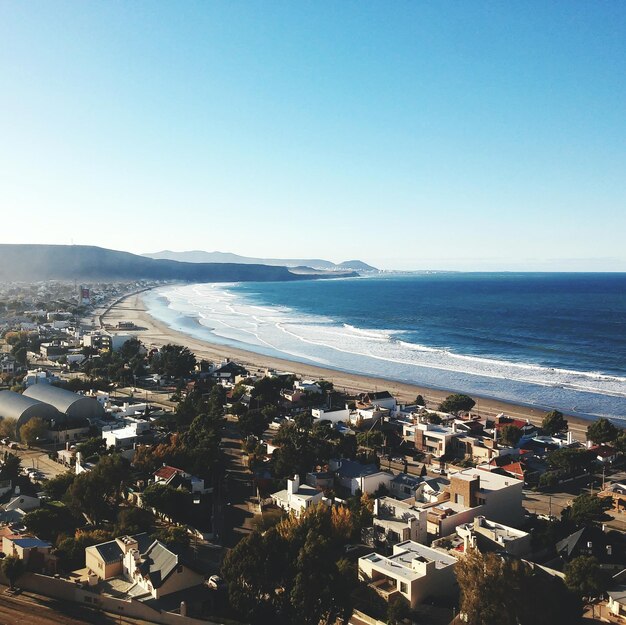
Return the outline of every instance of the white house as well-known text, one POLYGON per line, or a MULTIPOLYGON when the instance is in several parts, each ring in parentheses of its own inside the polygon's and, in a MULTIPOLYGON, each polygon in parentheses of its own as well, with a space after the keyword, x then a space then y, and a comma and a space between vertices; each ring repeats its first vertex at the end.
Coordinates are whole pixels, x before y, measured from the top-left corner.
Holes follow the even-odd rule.
POLYGON ((373 520, 374 536, 375 540, 385 543, 389 546, 409 540, 424 544, 427 540, 427 514, 426 509, 417 507, 409 501, 400 501, 387 496, 375 499, 373 520))
POLYGON ((293 512, 298 516, 309 507, 322 502, 323 496, 323 492, 313 487, 306 484, 300 484, 300 475, 295 475, 294 478, 287 481, 287 489, 272 494, 271 497, 275 504, 288 512, 293 512))
POLYGON ((394 545, 392 556, 386 557, 375 553, 359 558, 358 563, 359 578, 364 581, 387 601, 397 597, 402 597, 407 600, 413 610, 427 597, 444 597, 453 595, 456 591, 456 581, 454 570, 456 559, 452 556, 412 541, 407 541, 394 545))
POLYGON ((478 516, 473 519, 473 522, 457 526, 456 532, 464 541, 464 549, 465 553, 470 548, 478 548, 481 552, 488 551, 504 551, 514 556, 521 557, 531 551, 531 534, 487 519, 483 516, 478 516))
POLYGON ((317 408, 310 410, 314 420, 320 420, 330 421, 331 423, 346 422, 350 421, 350 410, 347 408, 331 408, 329 409, 317 408))
POLYGON ((393 474, 379 469, 373 464, 364 465, 355 461, 344 459, 331 460, 329 466, 331 471, 335 472, 339 485, 349 490, 353 496, 357 491, 369 494, 373 494, 383 485, 388 488, 390 483, 393 478, 393 474))

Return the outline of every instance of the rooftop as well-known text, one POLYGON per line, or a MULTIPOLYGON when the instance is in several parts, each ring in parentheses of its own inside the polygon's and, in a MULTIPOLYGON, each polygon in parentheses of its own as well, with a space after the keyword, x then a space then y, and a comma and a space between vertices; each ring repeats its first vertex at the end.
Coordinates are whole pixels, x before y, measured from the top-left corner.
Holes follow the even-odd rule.
POLYGON ((405 541, 394 546, 394 552, 392 556, 386 557, 376 553, 372 553, 359 559, 369 561, 374 564, 376 569, 386 572, 395 578, 402 578, 411 581, 424 576, 424 571, 412 568, 415 560, 425 563, 434 562, 435 568, 442 569, 455 564, 457 559, 447 554, 412 541, 405 541))

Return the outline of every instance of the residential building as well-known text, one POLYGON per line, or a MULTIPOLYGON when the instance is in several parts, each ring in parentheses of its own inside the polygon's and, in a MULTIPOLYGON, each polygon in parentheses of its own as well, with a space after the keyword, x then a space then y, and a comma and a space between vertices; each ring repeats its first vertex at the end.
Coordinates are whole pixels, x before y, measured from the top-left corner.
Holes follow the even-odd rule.
POLYGON ((622 512, 626 511, 626 483, 614 483, 606 486, 603 490, 598 493, 598 496, 605 497, 611 497, 613 500, 614 509, 618 512, 622 512))
POLYGON ((204 480, 186 472, 181 469, 166 465, 164 465, 153 474, 154 480, 156 484, 162 484, 170 486, 174 488, 183 488, 192 493, 204 493, 211 489, 205 489, 204 480))
POLYGON ((359 558, 358 563, 359 578, 367 583, 387 601, 397 597, 402 597, 407 600, 413 610, 427 597, 445 597, 455 595, 457 588, 454 567, 457 559, 449 555, 413 541, 406 541, 393 546, 393 555, 386 557, 375 553, 359 558))
POLYGON ((143 438, 143 435, 150 431, 151 427, 149 422, 140 420, 127 419, 122 427, 112 426, 104 426, 102 432, 102 436, 108 449, 112 448, 116 449, 132 449, 135 444, 143 438))
POLYGON ((506 552, 520 558, 531 551, 531 534, 487 519, 483 516, 476 516, 472 522, 457 526, 456 532, 464 541, 464 552, 471 548, 478 548, 481 552, 492 551, 506 552))
POLYGON ((0 373, 13 375, 20 367, 16 360, 11 355, 7 354, 0 355, 0 373))
POLYGON ((298 516, 305 510, 310 507, 323 501, 323 492, 307 484, 300 484, 300 475, 296 475, 287 481, 287 489, 280 491, 271 494, 271 498, 277 506, 290 513, 292 512, 298 516))
POLYGON ((56 568, 56 558, 51 554, 53 545, 36 537, 23 535, 13 536, 4 535, 2 539, 2 551, 7 556, 14 556, 23 561, 26 569, 35 572, 54 572, 56 568))
POLYGON ((452 453, 452 440, 461 435, 454 428, 441 425, 437 425, 428 423, 418 423, 415 429, 415 446, 416 450, 432 455, 436 458, 440 458, 445 455, 452 453))
POLYGON ((427 513, 424 508, 416 507, 411 501, 400 501, 387 496, 374 500, 373 531, 367 533, 371 540, 367 544, 376 547, 384 548, 385 546, 389 548, 398 543, 409 540, 425 544, 427 540, 427 513))
POLYGON ((198 572, 183 558, 158 541, 152 539, 145 533, 132 536, 123 536, 110 541, 85 548, 85 567, 103 581, 117 577, 122 577, 135 584, 125 592, 136 598, 148 598, 159 599, 172 593, 198 586, 204 582, 204 576, 198 572))
POLYGON ((414 499, 417 490, 424 480, 424 478, 404 473, 399 473, 389 482, 389 491, 392 496, 398 499, 403 500, 409 498, 414 499))
POLYGON ((311 413, 314 420, 329 421, 332 423, 345 422, 349 422, 350 418, 350 410, 347 408, 312 408, 311 413))
POLYGON ((394 476, 391 472, 382 471, 374 464, 370 464, 364 465, 358 462, 346 459, 341 459, 337 460, 331 460, 329 466, 331 471, 335 472, 337 485, 348 490, 352 496, 358 491, 369 494, 374 494, 382 485, 389 489, 389 485, 394 476))
POLYGON ((470 522, 477 516, 483 516, 493 521, 516 527, 523 521, 524 511, 522 506, 523 494, 523 482, 513 477, 505 476, 479 468, 460 471, 449 476, 450 484, 438 498, 436 504, 425 504, 428 510, 428 532, 438 536, 446 536, 454 532, 457 526, 470 522))
MULTIPOLYGON (((378 391, 376 392, 362 393, 359 397, 359 403, 361 407, 376 406, 380 408, 385 408, 392 412, 395 411, 397 403, 396 399, 387 391, 378 391)), ((360 407, 357 403, 357 408, 360 407)))
POLYGON ((617 586, 617 587, 609 589, 607 593, 608 597, 608 608, 611 614, 616 617, 622 622, 626 622, 626 586, 617 586))
POLYGON ((190 564, 159 541, 155 541, 145 550, 140 550, 138 542, 132 542, 131 538, 125 537, 123 548, 124 553, 122 564, 124 577, 129 580, 135 582, 136 588, 133 593, 136 598, 141 591, 154 599, 158 599, 176 592, 190 589, 201 585, 204 581, 204 575, 192 568, 190 564))

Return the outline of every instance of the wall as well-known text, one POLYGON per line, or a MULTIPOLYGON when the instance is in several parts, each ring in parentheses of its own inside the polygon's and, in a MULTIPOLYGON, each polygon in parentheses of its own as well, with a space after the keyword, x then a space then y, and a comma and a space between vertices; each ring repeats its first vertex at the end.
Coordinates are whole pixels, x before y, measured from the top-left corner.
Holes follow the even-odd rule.
POLYGON ((79 603, 86 606, 116 614, 145 620, 163 625, 218 625, 216 622, 181 616, 178 614, 156 610, 136 600, 127 601, 94 593, 67 580, 36 574, 26 573, 19 580, 19 586, 28 591, 63 600, 79 603))
POLYGON ((122 574, 122 566, 121 561, 119 562, 106 564, 100 556, 95 548, 86 548, 85 553, 85 567, 91 569, 100 579, 107 579, 122 574))
POLYGON ((364 493, 371 494, 375 493, 381 485, 389 486, 390 483, 394 476, 388 473, 381 472, 353 480, 353 485, 351 489, 353 495, 358 488, 364 493))

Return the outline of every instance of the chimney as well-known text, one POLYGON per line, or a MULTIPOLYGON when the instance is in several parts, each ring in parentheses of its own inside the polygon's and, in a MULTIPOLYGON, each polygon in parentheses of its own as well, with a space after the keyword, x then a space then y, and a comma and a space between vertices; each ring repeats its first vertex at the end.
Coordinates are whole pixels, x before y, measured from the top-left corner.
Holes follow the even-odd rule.
POLYGON ((566 436, 566 442, 569 446, 570 445, 573 443, 573 434, 572 432, 568 430, 566 436))
POLYGON ((287 485, 288 494, 296 494, 299 489, 300 485, 300 480, 299 475, 295 475, 293 479, 288 480, 287 485))

